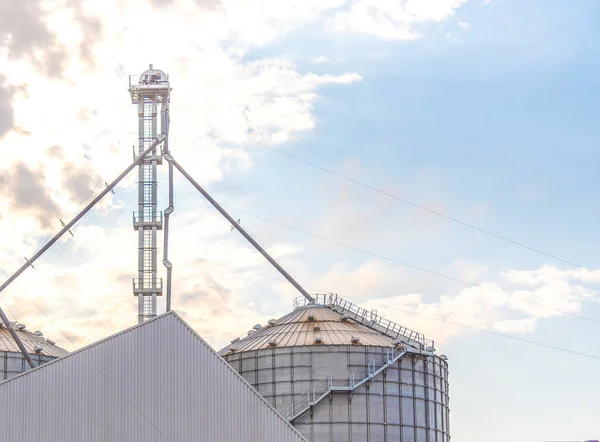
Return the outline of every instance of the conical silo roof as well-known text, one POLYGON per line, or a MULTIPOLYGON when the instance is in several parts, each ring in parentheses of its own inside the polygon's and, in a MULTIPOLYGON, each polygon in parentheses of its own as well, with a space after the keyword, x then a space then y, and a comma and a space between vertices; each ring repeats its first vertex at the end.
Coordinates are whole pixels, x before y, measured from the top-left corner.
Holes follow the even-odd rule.
MULTIPOLYGON (((67 355, 67 351, 59 347, 53 342, 45 338, 42 333, 38 331, 34 332, 27 330, 23 324, 14 323, 13 328, 23 343, 27 351, 31 354, 39 354, 51 357, 59 357, 67 355)), ((0 352, 11 352, 20 353, 20 350, 9 331, 5 326, 0 324, 0 352)))
MULTIPOLYGON (((222 355, 232 351, 241 352, 259 350, 274 347, 278 348, 317 345, 353 345, 393 347, 400 344, 406 345, 422 350, 428 346, 423 336, 385 320, 387 327, 381 327, 382 317, 367 315, 346 308, 350 303, 345 304, 343 309, 338 301, 342 298, 336 298, 335 302, 330 302, 331 297, 326 297, 323 302, 315 302, 304 305, 297 305, 293 311, 276 320, 271 320, 264 326, 257 325, 244 337, 236 339, 218 353, 222 355)), ((433 352, 433 343, 430 348, 433 352)))

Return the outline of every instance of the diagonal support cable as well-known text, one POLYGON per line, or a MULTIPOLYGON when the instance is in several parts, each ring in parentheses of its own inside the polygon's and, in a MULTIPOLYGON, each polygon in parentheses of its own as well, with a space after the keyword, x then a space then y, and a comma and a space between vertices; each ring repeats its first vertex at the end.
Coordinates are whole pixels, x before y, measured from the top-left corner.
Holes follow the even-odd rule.
MULTIPOLYGON (((142 162, 148 154, 150 154, 165 138, 161 137, 153 143, 129 166, 111 183, 83 209, 52 238, 48 241, 29 259, 26 258, 26 263, 22 266, 5 281, 0 287, 0 293, 6 288, 30 266, 41 256, 57 241, 67 232, 90 210, 108 193, 132 170, 142 162)), ((33 360, 19 337, 16 333, 4 311, 0 308, 0 317, 9 331, 31 368, 35 366, 33 360)))
POLYGON ((226 218, 232 226, 242 234, 247 241, 269 261, 279 272, 283 276, 310 302, 314 302, 314 298, 284 269, 240 226, 210 195, 207 191, 198 184, 182 167, 177 161, 173 159, 172 164, 213 206, 220 212, 222 216, 226 218))

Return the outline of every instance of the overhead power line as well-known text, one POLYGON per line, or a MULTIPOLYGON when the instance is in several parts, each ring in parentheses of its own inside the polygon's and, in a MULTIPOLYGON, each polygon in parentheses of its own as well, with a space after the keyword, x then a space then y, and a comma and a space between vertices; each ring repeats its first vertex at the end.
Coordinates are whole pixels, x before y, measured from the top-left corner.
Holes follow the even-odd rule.
POLYGON ((264 147, 332 175, 370 190, 438 216, 453 222, 496 238, 563 263, 581 269, 600 275, 600 272, 589 269, 582 265, 549 253, 523 243, 474 225, 436 210, 427 207, 410 200, 401 197, 368 184, 329 169, 312 162, 305 160, 285 151, 263 143, 254 139, 248 138, 251 141, 264 147))
MULTIPOLYGON (((582 352, 537 341, 535 341, 487 329, 476 327, 461 323, 431 316, 416 312, 399 309, 388 305, 381 305, 387 309, 392 310, 411 315, 422 317, 426 319, 445 323, 479 332, 517 341, 550 349, 577 355, 593 359, 600 360, 600 356, 582 352)), ((243 274, 245 271, 241 269, 221 263, 205 260, 205 261, 218 266, 224 267, 243 274)), ((249 272, 253 274, 252 275, 284 283, 288 281, 281 278, 273 277, 253 272, 249 272)), ((333 291, 314 287, 304 284, 304 287, 323 293, 330 293, 333 291)), ((343 297, 350 300, 362 303, 368 302, 365 300, 344 294, 343 297)))
MULTIPOLYGON (((224 205, 230 209, 235 210, 239 212, 270 223, 325 241, 353 250, 381 259, 395 263, 424 272, 453 281, 477 288, 482 288, 479 284, 457 278, 440 273, 421 267, 410 264, 376 253, 319 235, 276 221, 245 211, 224 205)), ((580 315, 533 301, 522 299, 520 301, 548 309, 580 319, 595 323, 600 324, 600 320, 580 315)))
POLYGON ((408 263, 383 255, 329 238, 300 229, 296 227, 285 224, 248 212, 229 206, 223 205, 229 208, 261 220, 289 229, 318 239, 365 254, 375 257, 379 259, 385 260, 410 268, 452 281, 473 287, 478 287, 477 284, 450 276, 422 267, 408 263))
MULTIPOLYGON (((383 305, 385 308, 403 313, 421 317, 473 330, 522 342, 556 350, 590 358, 600 360, 600 356, 582 352, 562 347, 560 347, 531 340, 486 329, 472 326, 464 324, 419 313, 395 308, 388 305, 383 305)), ((362 302, 366 301, 356 298, 346 296, 346 298, 362 302)))
MULTIPOLYGON (((411 264, 380 254, 376 253, 332 239, 316 234, 258 215, 222 203, 223 206, 233 210, 264 221, 328 242, 365 254, 424 272, 436 276, 472 287, 481 288, 479 284, 457 278, 437 272, 418 266, 411 264)), ((580 315, 533 301, 522 299, 520 301, 555 311, 573 317, 591 322, 600 324, 600 320, 580 315)), ((178 188, 177 190, 202 198, 200 196, 178 188)))
MULTIPOLYGON (((600 360, 600 356, 595 355, 553 345, 514 336, 494 331, 476 327, 444 319, 426 315, 416 312, 407 311, 384 305, 388 309, 422 317, 432 320, 442 322, 501 337, 564 352, 594 359, 600 360)), ((385 259, 404 264, 391 258, 363 250, 352 246, 301 230, 291 226, 281 223, 238 209, 232 209, 259 219, 272 223, 306 234, 347 247, 385 259)), ((598 323, 599 321, 557 309, 530 301, 525 302, 544 307, 582 319, 598 323)), ((221 266, 230 268, 243 274, 243 270, 232 267, 224 264, 214 263, 221 266)), ((284 280, 263 275, 255 274, 257 276, 284 282, 284 280)), ((480 286, 469 282, 453 278, 449 278, 476 287, 480 286)), ((329 292, 329 291, 307 286, 305 287, 313 289, 323 292, 329 292)), ((349 299, 353 299, 360 302, 367 302, 361 299, 345 296, 349 299)), ((446 275, 438 274, 445 277, 446 275)), ((224 205, 225 207, 232 208, 224 205)), ((186 193, 190 192, 182 191, 186 193)))

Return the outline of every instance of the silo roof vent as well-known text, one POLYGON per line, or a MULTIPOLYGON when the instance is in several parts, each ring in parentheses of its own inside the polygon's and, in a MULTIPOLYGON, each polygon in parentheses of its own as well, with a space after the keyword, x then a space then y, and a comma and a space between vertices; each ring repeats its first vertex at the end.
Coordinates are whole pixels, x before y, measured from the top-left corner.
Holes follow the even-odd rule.
POLYGON ((229 343, 234 344, 237 342, 241 340, 239 339, 241 338, 237 337, 234 339, 229 343))
POLYGON ((268 322, 269 325, 272 326, 276 325, 276 319, 270 319, 268 322))
POLYGON ((310 322, 314 321, 315 318, 314 313, 313 315, 312 313, 308 315, 308 321, 310 322))
POLYGON ((319 325, 315 325, 313 329, 315 331, 313 332, 318 332, 320 331, 320 327, 319 325))
POLYGON ((341 321, 343 322, 347 322, 351 319, 349 317, 344 315, 344 316, 341 317, 341 321))
POLYGON ((24 324, 17 323, 15 328, 20 331, 24 330, 25 328, 26 330, 26 325, 24 324))
POLYGON ((440 359, 444 360, 445 361, 449 360, 448 359, 448 358, 445 354, 441 354, 443 355, 440 355, 440 359))
POLYGON ((34 352, 38 354, 42 352, 43 348, 39 344, 34 347, 34 352))
POLYGON ((314 342, 316 344, 321 344, 323 343, 322 338, 321 336, 316 336, 314 342))
POLYGON ((253 329, 252 329, 250 330, 249 330, 247 334, 248 336, 253 334, 257 331, 253 329))
POLYGON ((257 331, 263 328, 262 327, 260 324, 259 324, 257 324, 252 328, 257 331))
POLYGON ((356 336, 352 336, 351 338, 351 342, 354 344, 358 344, 360 342, 360 338, 356 336))
POLYGON ((274 339, 270 339, 269 342, 268 341, 270 347, 274 347, 277 346, 277 340, 273 338, 274 339))
POLYGON ((43 333, 40 331, 38 330, 34 332, 34 336, 35 335, 39 337, 43 337, 43 333))
POLYGON ((55 345, 56 343, 53 341, 49 339, 45 339, 47 340, 45 341, 51 345, 55 345))

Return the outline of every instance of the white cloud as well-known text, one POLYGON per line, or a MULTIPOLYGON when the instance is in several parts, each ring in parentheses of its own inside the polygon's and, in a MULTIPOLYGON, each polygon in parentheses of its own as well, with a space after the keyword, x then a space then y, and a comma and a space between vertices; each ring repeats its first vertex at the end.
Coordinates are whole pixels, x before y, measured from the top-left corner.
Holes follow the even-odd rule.
POLYGON ((585 269, 561 270, 549 265, 545 265, 538 269, 526 271, 524 270, 510 270, 502 273, 502 276, 511 283, 520 284, 524 284, 533 287, 543 284, 549 281, 573 281, 591 283, 600 283, 600 271, 590 271, 585 269))
MULTIPOLYGON (((313 111, 322 84, 348 85, 362 79, 356 72, 327 75, 301 72, 290 61, 274 58, 247 60, 241 58, 250 47, 266 44, 315 19, 325 11, 343 4, 345 0, 238 1, 178 0, 79 2, 59 1, 36 21, 35 45, 52 35, 52 46, 64 48, 64 57, 53 63, 53 52, 43 59, 52 64, 44 70, 28 51, 17 57, 0 44, 0 62, 3 66, 1 108, 12 119, 0 142, 0 176, 5 190, 26 180, 37 191, 36 200, 16 199, 14 192, 0 199, 0 268, 10 273, 37 249, 46 232, 57 232, 60 218, 68 220, 81 208, 86 190, 98 191, 132 160, 132 147, 137 137, 137 117, 127 92, 127 73, 138 75, 151 63, 170 74, 172 85, 170 146, 175 157, 203 184, 250 165, 255 151, 247 142, 249 138, 278 144, 315 127, 313 111), (25 175, 13 176, 18 167, 24 167, 25 175), (60 69, 60 75, 48 75, 49 68, 60 69), (42 202, 53 210, 37 211, 42 202)), ((35 271, 28 270, 0 299, 24 322, 45 332, 67 347, 71 347, 26 299, 30 297, 81 346, 136 321, 135 299, 131 293, 131 278, 135 272, 137 240, 130 223, 131 213, 125 213, 112 230, 110 226, 134 192, 135 179, 133 175, 74 229, 75 237, 66 236, 43 257, 35 271)), ((200 332, 218 344, 231 337, 232 325, 239 321, 244 330, 265 318, 248 306, 247 285, 264 259, 244 245, 226 223, 209 216, 200 216, 196 207, 187 213, 177 206, 171 253, 177 282, 177 305, 200 332), (244 278, 237 272, 210 263, 220 263, 245 270, 244 278)), ((286 243, 263 244, 284 260, 293 259, 302 247, 286 243)), ((280 282, 270 283, 271 303, 276 302, 280 282)), ((30 51, 22 41, 19 50, 30 51)))
POLYGON ((319 18, 326 12, 344 5, 347 0, 222 0, 226 14, 226 24, 234 38, 238 41, 241 46, 256 45, 261 45, 285 35, 291 31, 319 18))
POLYGON ((470 29, 471 25, 469 24, 471 23, 460 21, 457 23, 460 28, 466 31, 470 29))
POLYGON ((404 2, 393 0, 355 0, 347 11, 340 12, 331 19, 329 25, 334 30, 372 35, 387 40, 412 40, 422 37, 417 27, 423 24, 441 22, 454 14, 455 10, 464 4, 468 0, 408 0, 404 2))
MULTIPOLYGON (((475 287, 469 287, 441 295, 435 300, 427 300, 421 293, 407 292, 405 277, 391 266, 377 262, 363 264, 354 270, 337 264, 317 283, 321 287, 339 287, 338 294, 369 309, 375 309, 383 316, 425 334, 428 338, 443 342, 455 336, 469 331, 468 327, 487 329, 507 333, 529 333, 535 328, 539 320, 572 314, 581 314, 583 303, 587 301, 600 300, 597 289, 590 285, 590 279, 580 270, 562 270, 548 266, 532 271, 512 270, 501 275, 502 280, 482 282, 475 287), (535 288, 531 288, 531 274, 536 275, 535 288), (390 286, 396 293, 390 296, 390 286), (455 324, 462 324, 468 328, 460 327, 455 324)), ((474 265, 471 274, 476 275, 487 274, 482 266, 474 265)), ((600 280, 593 278, 593 283, 598 284, 600 280)), ((463 262, 459 267, 465 267, 463 262)))
POLYGON ((440 22, 453 15, 455 10, 467 2, 467 0, 409 0, 404 3, 404 10, 409 14, 415 17, 416 20, 423 21, 431 21, 440 22))
MULTIPOLYGON (((275 58, 244 60, 247 50, 281 39, 290 32, 324 17, 325 13, 350 4, 344 0, 226 0, 218 1, 177 0, 78 2, 59 0, 36 21, 35 35, 24 27, 21 36, 36 36, 29 46, 22 42, 19 55, 0 45, 0 63, 3 67, 3 114, 10 115, 12 128, 0 141, 0 173, 3 177, 22 163, 39 179, 35 182, 58 210, 42 212, 42 221, 9 198, 0 198, 0 267, 10 273, 47 238, 43 233, 59 229, 59 218, 69 220, 84 203, 81 192, 99 189, 131 161, 131 148, 137 138, 137 116, 127 94, 127 74, 139 75, 149 62, 169 73, 173 88, 171 106, 171 149, 181 163, 204 184, 252 164, 253 152, 245 143, 249 137, 271 143, 283 143, 315 127, 314 109, 321 85, 349 85, 362 79, 359 74, 320 75, 302 72, 288 60, 275 58), (48 53, 38 59, 40 42, 50 44, 48 53)), ((126 199, 134 197, 135 176, 130 177, 74 230, 75 237, 66 236, 43 257, 35 271, 28 270, 1 298, 21 320, 67 347, 71 347, 26 298, 30 298, 80 346, 135 322, 135 299, 131 294, 131 278, 136 268, 136 237, 130 225, 130 213, 124 213, 126 199), (114 228, 110 227, 116 215, 124 215, 114 228)), ((171 251, 177 284, 176 303, 197 330, 217 345, 231 337, 231 328, 244 330, 267 319, 250 306, 247 284, 259 284, 258 268, 263 265, 263 257, 242 244, 226 223, 177 207, 171 251), (244 269, 243 276, 227 267, 244 269)), ((417 25, 446 19, 463 1, 406 1, 399 10, 396 1, 358 0, 336 15, 330 24, 339 30, 374 34, 384 38, 418 38, 417 25)), ((394 278, 380 277, 387 267, 365 262, 358 274, 344 280, 354 288, 393 296, 394 278)), ((295 275, 307 275, 306 265, 296 258, 303 246, 281 242, 263 245, 283 259, 295 275)), ((271 304, 297 295, 287 284, 269 282, 271 304)), ((421 295, 413 294, 397 299, 398 305, 412 307, 422 302, 421 295)), ((350 271, 342 265, 327 276, 333 282, 350 271)), ((254 306, 263 304, 264 299, 258 294, 254 306)), ((322 55, 312 62, 326 63, 322 55)))
POLYGON ((289 244, 278 244, 268 248, 267 252, 274 258, 277 259, 285 256, 296 255, 302 251, 301 247, 289 244))
MULTIPOLYGON (((269 59, 246 61, 234 55, 221 41, 254 32, 255 26, 269 29, 273 39, 340 2, 287 2, 290 9, 275 2, 269 7, 259 2, 225 2, 223 7, 199 11, 197 3, 177 0, 167 9, 155 10, 145 2, 127 2, 106 1, 101 3, 88 2, 72 10, 65 4, 44 16, 58 43, 67 49, 66 66, 61 78, 45 76, 29 58, 10 58, 5 51, 0 53, 0 61, 13 94, 11 105, 15 126, 22 129, 8 132, 0 142, 0 175, 5 179, 16 164, 25 164, 38 178, 36 189, 47 194, 46 203, 58 210, 44 212, 40 217, 43 224, 54 231, 59 218, 68 219, 76 213, 83 188, 73 194, 67 191, 69 182, 77 185, 85 175, 94 180, 90 187, 98 190, 97 184, 109 181, 131 160, 132 145, 136 143, 136 111, 129 101, 125 72, 140 73, 151 62, 170 73, 173 88, 171 106, 172 123, 171 144, 173 153, 202 183, 221 179, 224 172, 248 166, 252 161, 250 153, 255 151, 244 146, 249 137, 271 143, 285 142, 295 135, 315 128, 313 109, 320 85, 331 84, 347 85, 361 79, 358 74, 320 75, 299 72, 293 64, 285 60, 269 59), (80 44, 87 38, 79 21, 85 15, 104 23, 103 32, 92 45, 88 43, 84 54, 93 53, 94 65, 83 62, 80 44), (66 183, 62 178, 68 169, 74 178, 66 183), (58 151, 61 158, 49 157, 58 151), (267 15, 259 13, 260 8, 265 8, 267 15), (48 150, 53 146, 59 146, 58 150, 48 150)), ((14 224, 14 219, 29 212, 3 198, 0 204, 9 216, 0 217, 0 232, 19 232, 3 243, 22 256, 31 253, 26 238, 39 236, 40 226, 29 221, 14 224)), ((116 209, 109 196, 104 204, 106 208, 116 209)), ((266 39, 257 37, 249 40, 261 45, 266 39)), ((124 186, 136 182, 132 175, 124 186)))
POLYGON ((505 319, 507 320, 494 321, 492 325, 494 329, 500 332, 507 333, 528 333, 534 330, 537 323, 537 318, 530 318, 526 319, 505 319))
POLYGON ((326 57, 322 55, 311 59, 311 63, 313 64, 317 64, 330 63, 330 60, 326 57))
MULTIPOLYGON (((135 323, 137 300, 132 293, 132 278, 137 267, 136 256, 137 239, 128 219, 123 219, 113 228, 106 228, 93 224, 83 225, 75 231, 75 237, 68 236, 42 257, 34 270, 29 269, 0 296, 1 302, 5 306, 32 330, 41 329, 45 335, 70 350, 92 342, 135 323), (74 345, 56 329, 55 324, 73 341, 74 345)), ((226 222, 203 211, 193 210, 182 212, 176 208, 172 226, 170 258, 174 265, 173 306, 200 333, 218 348, 237 335, 242 335, 256 323, 265 323, 277 310, 273 309, 269 317, 260 313, 260 305, 277 304, 279 282, 267 280, 270 293, 249 293, 248 284, 266 284, 257 274, 265 261, 261 255, 246 245, 237 233, 229 231, 226 222)), ((265 244, 278 258, 296 255, 302 249, 292 244, 265 244)), ((291 298, 283 296, 284 305, 291 305, 291 298)), ((159 262, 162 257, 162 248, 159 252, 159 262)))

